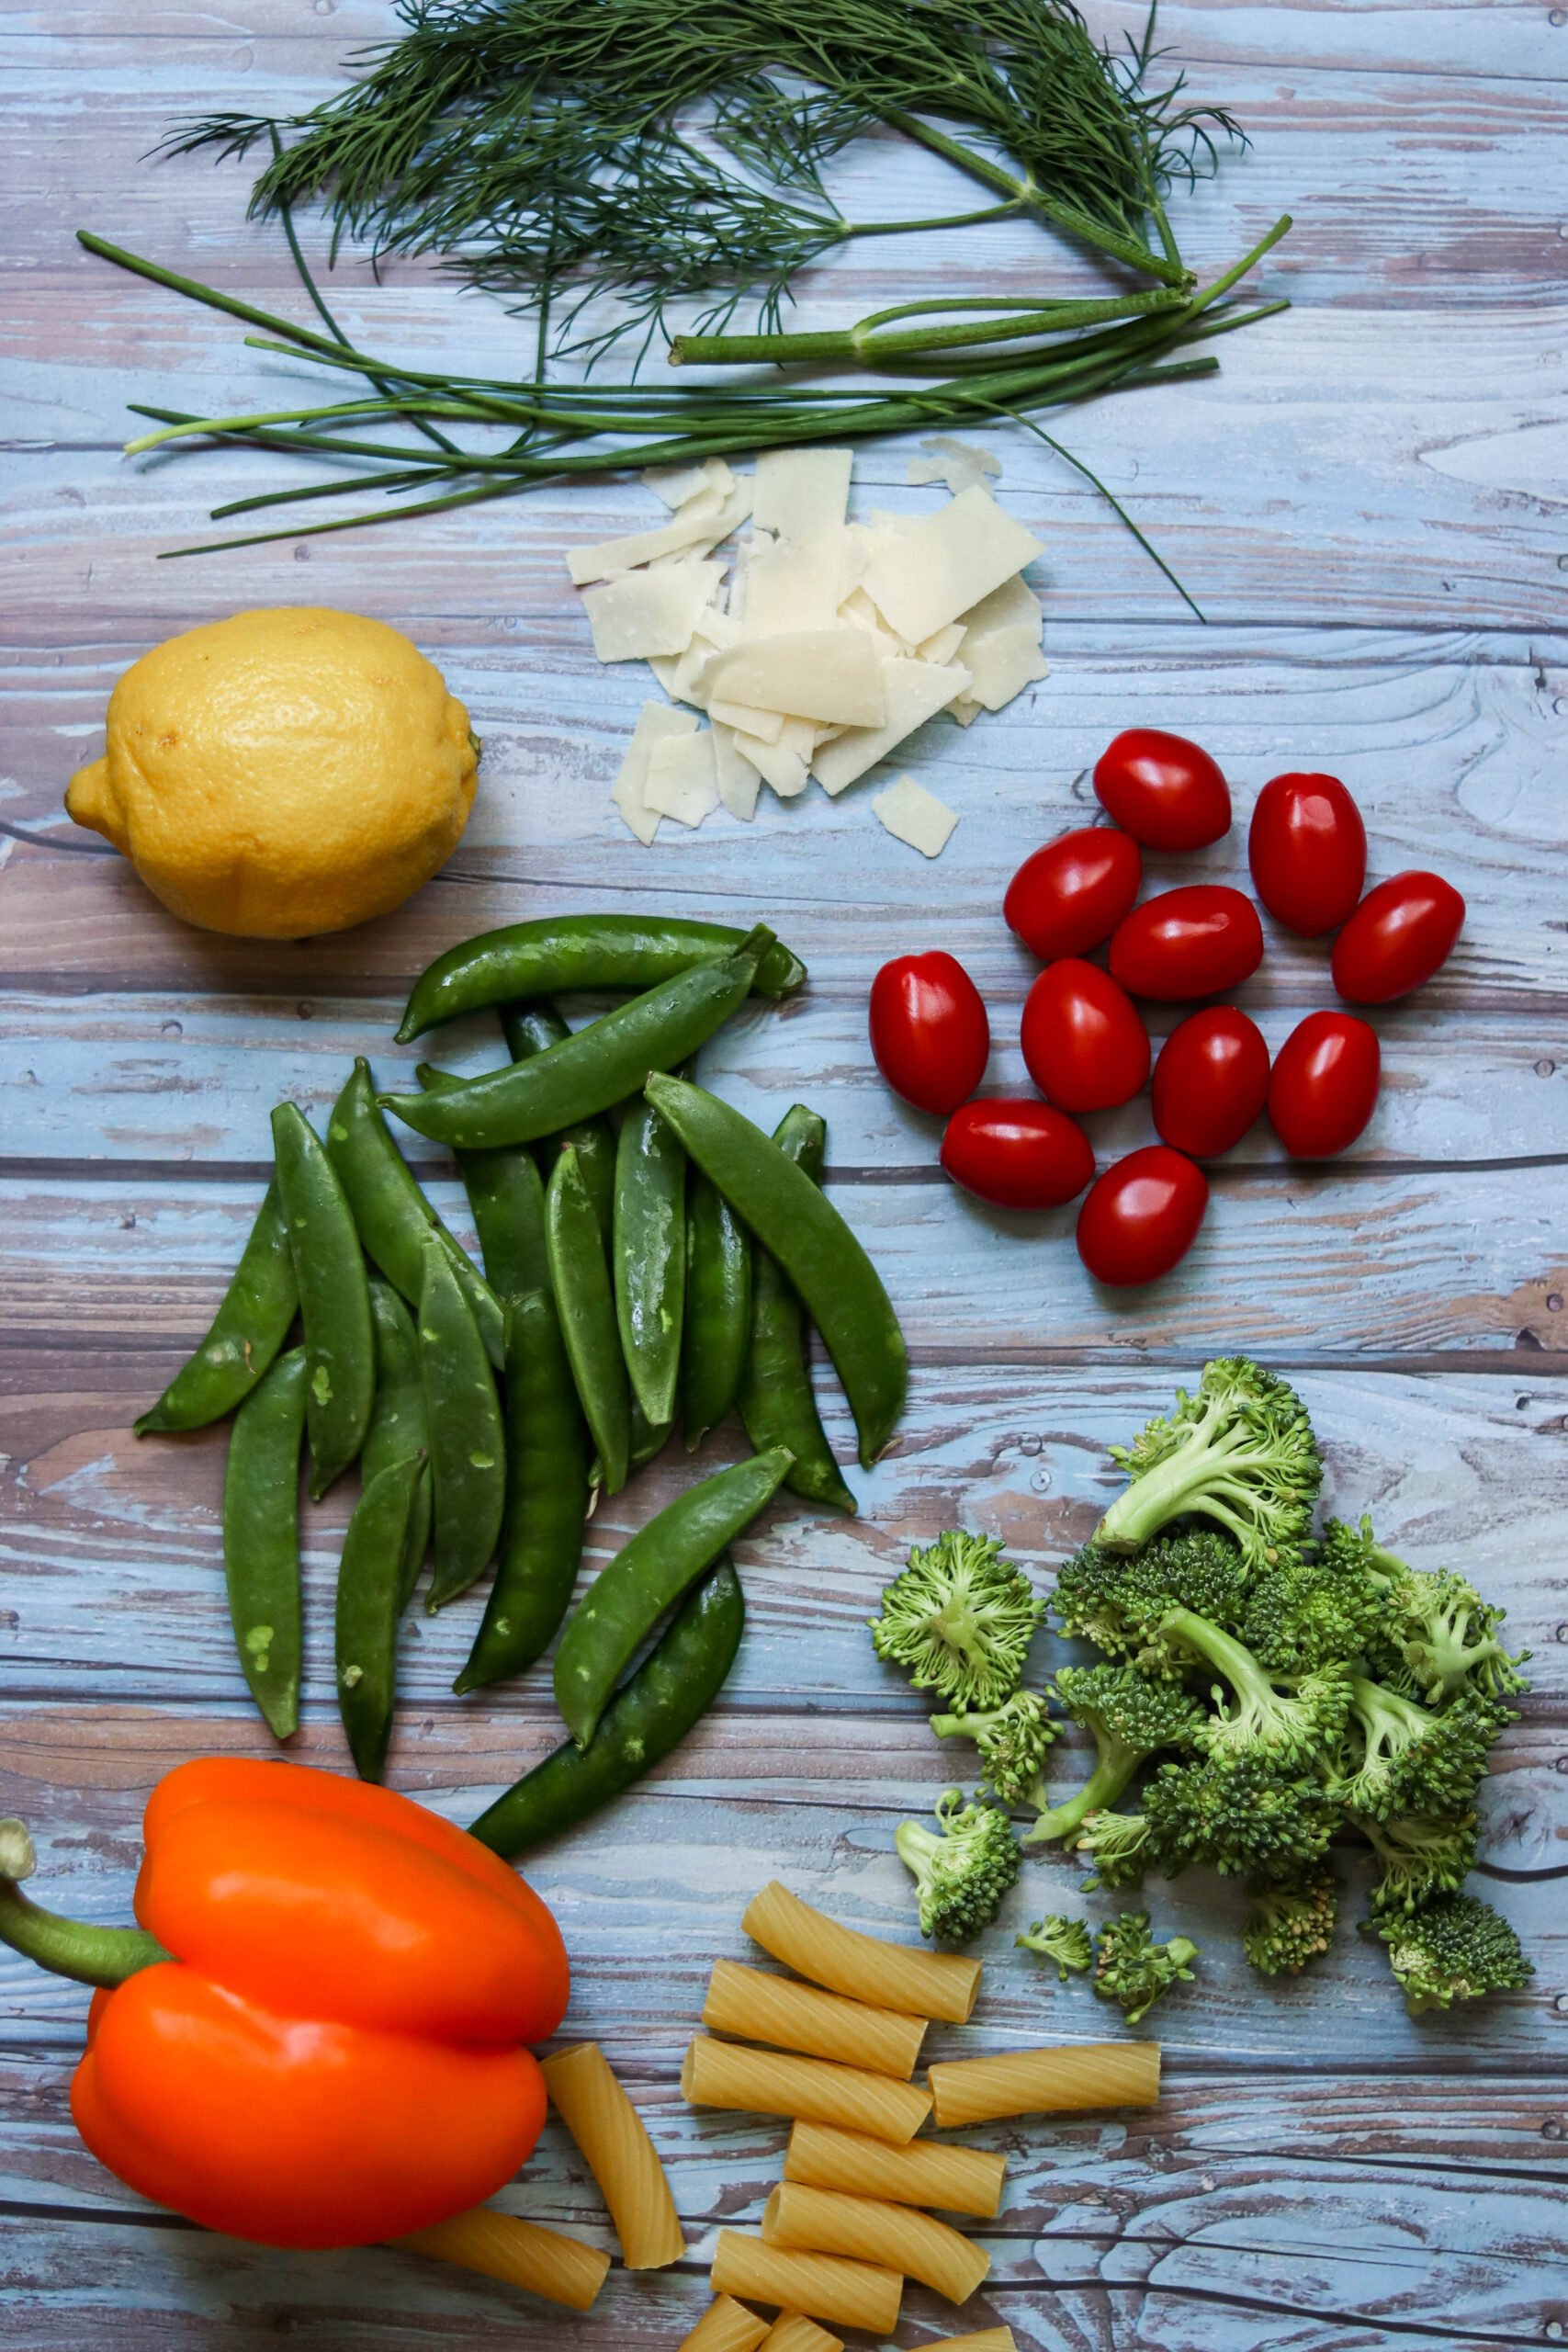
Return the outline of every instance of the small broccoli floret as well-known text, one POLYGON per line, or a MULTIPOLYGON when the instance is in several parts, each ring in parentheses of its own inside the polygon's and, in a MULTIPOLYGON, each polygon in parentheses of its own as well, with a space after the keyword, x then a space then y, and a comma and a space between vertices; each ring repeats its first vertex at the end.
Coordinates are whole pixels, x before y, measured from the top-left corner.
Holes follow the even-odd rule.
POLYGON ((951 1530, 929 1548, 912 1550, 908 1566, 885 1589, 880 1614, 870 1622, 876 1656, 907 1668, 916 1689, 934 1688, 959 1708, 987 1708, 1003 1702, 1018 1685, 1032 1637, 1046 1605, 1034 1598, 1026 1575, 1005 1557, 996 1540, 951 1530))
POLYGON ((1403 1668, 1395 1682, 1431 1707, 1450 1704, 1468 1696, 1494 1706, 1529 1685, 1519 1670, 1530 1653, 1510 1654, 1496 1634, 1506 1613, 1483 1602, 1472 1585, 1455 1572, 1404 1570, 1391 1582, 1383 1614, 1387 1639, 1398 1649, 1403 1668))
POLYGON ((1330 1949, 1337 1915, 1337 1894, 1332 1876, 1327 1871, 1309 1878, 1300 1885, 1273 1888, 1266 1885, 1254 1891, 1254 1908, 1244 1925, 1240 1938, 1249 1963, 1265 1974, 1295 1973, 1330 1949))
POLYGON ((935 1835, 921 1823, 906 1821, 896 1831, 896 1849, 917 1881, 920 1930, 928 1937, 953 1942, 967 1942, 991 1922, 1019 1874, 1021 1852, 1006 1813, 981 1802, 965 1805, 961 1789, 951 1788, 938 1800, 935 1809, 938 1828, 935 1835))
POLYGON ((1310 1532, 1313 1505, 1322 1479, 1322 1464, 1305 1408, 1287 1383, 1246 1358, 1210 1362, 1194 1396, 1179 1390, 1174 1413, 1150 1422, 1129 1448, 1111 1448, 1112 1458, 1128 1472, 1131 1483, 1101 1521, 1095 1541, 1111 1550, 1136 1551, 1176 1519, 1191 1512, 1213 1520, 1236 1538, 1249 1569, 1257 1576, 1296 1555, 1310 1532))
POLYGON ((1031 1691, 1020 1690, 997 1708, 972 1713, 938 1714, 930 1718, 931 1730, 940 1737, 965 1736, 976 1743, 985 1781, 1004 1804, 1023 1806, 1043 1803, 1043 1767, 1045 1755, 1056 1734, 1043 1700, 1031 1691))
POLYGON ((1299 1883, 1303 1865, 1317 1862, 1325 1852, 1339 1816, 1315 1777, 1253 1755, 1234 1758, 1206 1758, 1189 1764, 1168 1763, 1160 1767, 1144 1792, 1144 1811, 1148 1822, 1150 1850, 1168 1877, 1191 1865, 1208 1865, 1227 1875, 1252 1876, 1272 1883, 1299 1883))
POLYGON ((1119 2003, 1129 2024, 1136 2024, 1176 1982, 1192 1980, 1191 1962, 1199 1950, 1188 1938, 1178 1936, 1162 1945, 1152 1939, 1148 1913, 1125 1914, 1100 1928, 1098 1936, 1093 1988, 1097 1996, 1119 2003))
POLYGON ((1370 1816, 1351 1815, 1372 1847, 1382 1868, 1371 1899, 1373 1913, 1414 1912, 1437 1895, 1459 1890, 1474 1863, 1477 1850, 1477 1822, 1473 1812, 1449 1818, 1404 1817, 1382 1824, 1370 1816))
POLYGON ((1434 2008, 1448 2009, 1455 1999, 1477 1998, 1495 1990, 1520 1990, 1534 1973, 1513 1928, 1490 1905, 1474 1895, 1451 1893, 1438 1895, 1412 1914, 1383 1919, 1374 1930, 1389 1948, 1390 1964, 1405 1995, 1409 2012, 1416 2017, 1434 2008))
POLYGON ((1087 1781, 1075 1794, 1043 1811, 1021 1842, 1028 1847, 1069 1835, 1094 1811, 1113 1806, 1145 1760, 1158 1750, 1190 1746, 1204 1722, 1202 1708, 1177 1684, 1153 1679, 1132 1666, 1100 1665, 1090 1668, 1062 1668, 1053 1687, 1064 1711, 1092 1733, 1098 1759, 1087 1781))
POLYGON ((1382 1597, 1364 1573, 1333 1571, 1315 1561, 1296 1560, 1269 1572, 1251 1591, 1242 1630, 1244 1639, 1264 1668, 1274 1675, 1301 1675, 1364 1656, 1377 1636, 1382 1614, 1382 1597))
POLYGON ((1084 1882, 1084 1891, 1091 1892, 1102 1887, 1114 1889, 1140 1885, 1147 1869, 1158 1863, 1159 1854, 1151 1843, 1150 1823, 1145 1814, 1123 1815, 1101 1809, 1087 1816, 1075 1849, 1091 1857, 1092 1875, 1084 1882))
POLYGON ((1018 1947, 1029 1950, 1057 1965, 1059 1982, 1066 1982, 1069 1972, 1082 1972, 1089 1966, 1092 1954, 1091 1931, 1086 1920, 1060 1915, 1048 1915, 1014 1939, 1018 1947))
POLYGON ((1348 1668, 1336 1663, 1295 1679, 1267 1672, 1246 1645, 1188 1610, 1173 1610, 1161 1621, 1160 1640, 1180 1655, 1190 1655, 1214 1668, 1229 1685, 1230 1696, 1216 1687, 1217 1713, 1203 1721, 1199 1742, 1214 1758, 1268 1758, 1279 1765, 1314 1758, 1331 1749, 1344 1725, 1350 1700, 1348 1668))
POLYGON ((1349 1678, 1351 1756, 1332 1783, 1332 1793, 1359 1815, 1385 1822, 1413 1815, 1448 1815, 1467 1808, 1486 1769, 1487 1758, 1499 1724, 1495 1712, 1472 1699, 1461 1698, 1438 1714, 1364 1677, 1349 1678))
POLYGON ((1392 1577, 1407 1573, 1404 1563, 1376 1542, 1370 1517, 1364 1516, 1355 1526, 1333 1517, 1326 1520, 1314 1549, 1319 1565, 1333 1573, 1344 1573, 1369 1577, 1384 1590, 1392 1577))
POLYGON ((1200 1528, 1163 1533, 1133 1556, 1090 1543, 1059 1570, 1054 1599, 1066 1634, 1090 1640, 1112 1657, 1135 1657, 1153 1637, 1162 1617, 1173 1607, 1184 1607, 1231 1630, 1238 1630, 1247 1601, 1247 1570, 1239 1547, 1219 1530, 1200 1528))

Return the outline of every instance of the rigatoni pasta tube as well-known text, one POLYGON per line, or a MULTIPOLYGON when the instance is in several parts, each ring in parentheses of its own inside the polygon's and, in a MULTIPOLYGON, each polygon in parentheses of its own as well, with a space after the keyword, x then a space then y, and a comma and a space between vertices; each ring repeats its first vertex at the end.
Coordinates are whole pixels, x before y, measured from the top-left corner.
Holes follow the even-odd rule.
POLYGON ((1001 2325, 952 2338, 932 2339, 923 2352, 1018 2352, 1017 2341, 1010 2325, 1001 2325))
POLYGON ((711 2030, 857 2066, 907 2080, 912 2074, 927 2028, 927 2020, 791 1982, 722 1959, 715 1963, 701 2019, 711 2030))
POLYGON ((570 2047, 541 2062, 549 2098, 589 2165, 609 2209, 627 2268, 654 2269, 677 2262, 684 2252, 684 2242, 667 2178, 644 2125, 596 2043, 570 2047))
POLYGON ((989 2274, 990 2258, 984 2249, 931 2214, 890 2202, 786 2182, 771 2191, 761 2220, 764 2243, 873 2261, 920 2281, 957 2305, 966 2301, 989 2274))
POLYGON ((592 2307, 611 2265, 610 2256, 600 2249, 525 2220, 481 2207, 391 2242, 400 2247, 435 2257, 524 2289, 570 2309, 585 2312, 592 2307))
POLYGON ((818 2325, 815 2321, 798 2312, 783 2313, 763 2340, 760 2352, 846 2352, 842 2340, 818 2325))
POLYGON ((720 2295, 715 2300, 680 2346, 677 2352, 756 2352, 769 2333, 768 2324, 727 2295, 720 2295))
POLYGON ((797 2252, 768 2245, 746 2233, 720 2230, 711 2277, 716 2292, 748 2297, 780 2308, 880 2335, 891 2335, 897 2326, 904 2279, 897 2270, 808 2252, 797 2252))
POLYGON ((690 2044, 682 2068, 682 2094, 693 2104, 826 2121, 900 2144, 911 2140, 931 2109, 930 2092, 867 2071, 841 2066, 820 2060, 752 2049, 698 2037, 690 2044))
POLYGON ((792 2132, 783 2170, 789 2181, 902 2203, 942 2209, 988 2219, 998 2214, 1008 2160, 999 2154, 919 2139, 897 2148, 864 2135, 808 2121, 796 2121, 792 2132))
POLYGON ((1160 2045, 1145 2041, 1051 2047, 933 2064, 929 2069, 936 2124, 942 2128, 963 2126, 1015 2115, 1153 2105, 1158 2100, 1160 2045))
POLYGON ((966 2022, 973 2011, 982 1970, 978 1961, 911 1950, 848 1928, 797 1897, 776 1880, 763 1888, 750 1903, 741 1921, 745 1931, 761 1947, 800 1974, 840 1994, 877 2006, 951 2022, 966 2022))

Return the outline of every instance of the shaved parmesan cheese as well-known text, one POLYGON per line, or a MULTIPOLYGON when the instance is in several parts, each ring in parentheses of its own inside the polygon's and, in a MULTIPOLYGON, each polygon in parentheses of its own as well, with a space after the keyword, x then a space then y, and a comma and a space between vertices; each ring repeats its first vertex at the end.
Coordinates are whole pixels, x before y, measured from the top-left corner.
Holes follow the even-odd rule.
POLYGON ((793 447, 760 453, 755 466, 754 511, 757 524, 801 543, 845 523, 853 453, 847 447, 806 448, 793 447))
POLYGON ((1001 629, 1023 627, 1032 628, 1038 643, 1044 615, 1036 593, 1019 576, 1013 576, 960 616, 969 643, 975 643, 987 635, 1001 629))
POLYGON ((965 643, 974 679, 971 694, 987 709, 995 713, 1011 701, 1025 686, 1048 675, 1048 666, 1041 654, 1032 627, 995 631, 982 637, 972 649, 965 643))
POLYGON ((920 660, 940 665, 947 662, 957 653, 965 635, 963 622, 954 621, 925 640, 916 650, 920 660))
POLYGON ((792 798, 803 792, 809 778, 812 755, 815 746, 814 731, 809 721, 793 718, 784 720, 778 739, 772 743, 744 731, 737 730, 737 748, 780 798, 792 798))
POLYGON ((605 663, 682 653, 690 642, 699 616, 724 580, 724 565, 684 559, 679 563, 660 571, 634 572, 586 591, 583 597, 598 657, 605 663))
POLYGON ((841 592, 842 533, 834 533, 800 545, 788 540, 759 544, 748 561, 746 571, 745 634, 750 639, 833 627, 841 592))
POLYGON ((998 479, 1002 472, 1002 462, 990 452, 945 435, 937 435, 921 440, 925 457, 911 457, 908 463, 906 483, 916 488, 941 481, 955 497, 968 488, 983 484, 987 478, 998 479))
POLYGON ((914 650, 887 629, 864 590, 857 587, 845 600, 840 608, 840 618, 865 631, 884 658, 908 658, 914 650))
MULTIPOLYGON (((709 492, 704 492, 675 516, 675 525, 687 525, 696 530, 696 537, 686 544, 704 555, 728 538, 749 519, 751 510, 752 487, 750 481, 738 481, 727 498, 716 507, 710 502, 709 492)), ((652 558, 656 563, 671 560, 671 550, 652 558)))
POLYGON ((871 639, 849 624, 746 641, 712 658, 704 679, 711 697, 826 722, 864 727, 881 726, 887 715, 879 658, 871 639))
POLYGON ((697 733, 698 721, 688 714, 666 705, 645 703, 610 796, 643 845, 650 845, 659 829, 660 814, 648 804, 647 794, 650 761, 655 748, 671 739, 697 733))
POLYGON ((768 742, 775 742, 781 734, 785 722, 784 714, 729 701, 722 696, 710 696, 707 705, 709 716, 740 732, 768 742))
POLYGON ((707 507, 705 499, 694 500, 688 511, 656 529, 569 551, 568 569, 577 585, 610 579, 619 573, 668 556, 680 555, 701 545, 713 546, 724 533, 707 537, 723 509, 707 507))
POLYGON ((711 732, 705 730, 662 740, 654 746, 650 755, 644 797, 648 808, 690 827, 697 827, 719 804, 714 742, 711 732))
POLYGON ((949 713, 961 727, 967 729, 980 713, 984 706, 971 695, 964 695, 959 696, 948 707, 949 713))
POLYGON ((649 469, 639 479, 671 510, 678 510, 706 491, 712 493, 715 507, 726 501, 735 487, 735 475, 723 458, 710 457, 701 464, 682 468, 649 469))
POLYGON ((863 583, 889 626, 911 643, 920 643, 973 606, 1043 551, 1040 542, 1005 513, 983 488, 973 487, 873 551, 863 583))
POLYGON ((956 814, 907 773, 872 801, 873 810, 884 826, 896 838, 919 850, 926 857, 934 858, 943 850, 958 820, 956 814))
POLYGON ((971 685, 970 673, 957 666, 937 668, 913 660, 885 660, 881 665, 888 715, 881 728, 853 728, 816 753, 815 773, 829 795, 836 796, 886 755, 889 751, 971 685))
POLYGON ((688 644, 674 665, 666 691, 675 699, 706 710, 707 698, 702 676, 714 653, 738 640, 740 627, 727 616, 710 607, 700 615, 688 644))
POLYGON ((716 779, 720 799, 728 814, 745 822, 754 818, 761 778, 760 773, 740 750, 735 731, 722 723, 715 722, 711 730, 715 752, 716 779))

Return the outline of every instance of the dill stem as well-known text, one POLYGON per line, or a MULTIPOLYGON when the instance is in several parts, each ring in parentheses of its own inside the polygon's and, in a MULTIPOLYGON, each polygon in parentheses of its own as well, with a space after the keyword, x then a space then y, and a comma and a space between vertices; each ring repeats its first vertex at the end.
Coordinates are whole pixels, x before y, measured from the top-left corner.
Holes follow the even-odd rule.
POLYGON ((1010 301, 1010 319, 884 332, 883 322, 963 308, 985 308, 983 298, 972 303, 912 303, 870 316, 844 330, 752 335, 684 334, 676 336, 668 354, 671 365, 728 365, 849 360, 872 367, 926 353, 966 348, 1183 307, 1185 298, 1174 288, 1160 288, 1146 293, 1077 301, 1042 302, 1035 308, 1010 301))

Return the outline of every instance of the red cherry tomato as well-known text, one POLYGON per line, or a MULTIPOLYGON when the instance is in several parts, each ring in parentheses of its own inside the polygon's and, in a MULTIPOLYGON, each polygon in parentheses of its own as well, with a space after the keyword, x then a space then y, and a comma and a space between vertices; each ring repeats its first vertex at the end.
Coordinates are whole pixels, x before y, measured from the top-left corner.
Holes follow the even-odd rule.
POLYGON ((1165 1142, 1197 1159, 1215 1157, 1232 1149, 1261 1114, 1269 1092, 1269 1061, 1268 1047, 1258 1027, 1246 1014, 1232 1007, 1216 1007, 1192 1013, 1173 1031, 1156 1058, 1153 1080, 1153 1121, 1165 1142))
POLYGON ((1097 797, 1117 823, 1145 846, 1166 851, 1190 851, 1219 840, 1230 827, 1232 816, 1229 790, 1220 766, 1199 745, 1174 734, 1139 727, 1118 735, 1099 760, 1092 775, 1097 797))
POLYGON ((1253 883, 1264 906, 1286 929, 1306 937, 1316 937, 1342 924, 1361 894, 1366 868, 1366 833, 1360 813, 1346 786, 1331 775, 1287 774, 1274 778, 1264 786, 1254 810, 1249 830, 1248 856, 1253 883))
POLYGON ((1010 927, 1042 961, 1079 955, 1105 941, 1134 903, 1142 877, 1142 862, 1136 843, 1126 833, 1098 827, 1071 831, 1034 852, 1014 876, 1004 899, 1004 917, 1010 927))
POLYGON ((983 1075, 989 1051, 989 1029, 985 1007, 972 979, 955 958, 942 950, 894 959, 879 969, 871 990, 869 1014, 871 1044, 878 1068, 893 1090, 918 1109, 947 1114, 971 1095, 983 1075))
POLYGON ((978 1198, 1002 1207, 1034 1210, 1055 1207, 1077 1196, 1094 1175, 1093 1152, 1080 1127, 1062 1112, 1032 1099, 991 1099, 968 1102, 955 1111, 947 1126, 941 1150, 942 1165, 953 1181, 978 1198))
POLYGON ((1169 1272, 1189 1250, 1202 1223, 1209 1198, 1208 1181, 1191 1160, 1163 1144, 1140 1148, 1113 1164, 1093 1185, 1079 1213, 1076 1236, 1080 1258, 1095 1280, 1115 1286, 1130 1286, 1150 1282, 1169 1272))
POLYGON ((1049 1101, 1065 1111, 1080 1113, 1113 1107, 1130 1099, 1145 1084, 1150 1067, 1150 1046, 1144 1025, 1125 991, 1111 975, 1082 959, 1066 958, 1048 966, 1036 978, 1024 1006, 1021 1026, 1021 1051, 1031 1077, 1049 1101))
POLYGON ((1226 886, 1201 884, 1163 892, 1134 910, 1117 928, 1109 947, 1111 974, 1132 993, 1160 1001, 1188 999, 1228 990, 1251 975, 1263 958, 1264 942, 1257 910, 1243 893, 1226 886))
POLYGON ((1369 1024, 1352 1014, 1323 1010, 1307 1016, 1287 1038, 1275 1057, 1268 1095, 1269 1118, 1291 1155, 1307 1159, 1329 1158, 1346 1149, 1364 1130, 1377 1103, 1381 1065, 1379 1041, 1369 1024))
POLYGON ((1412 869, 1376 886, 1354 910, 1335 943, 1331 967, 1335 988, 1348 1001, 1369 1004, 1384 1003, 1404 995, 1432 977, 1447 959, 1458 937, 1466 911, 1462 896, 1435 873, 1412 869))

